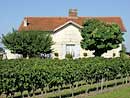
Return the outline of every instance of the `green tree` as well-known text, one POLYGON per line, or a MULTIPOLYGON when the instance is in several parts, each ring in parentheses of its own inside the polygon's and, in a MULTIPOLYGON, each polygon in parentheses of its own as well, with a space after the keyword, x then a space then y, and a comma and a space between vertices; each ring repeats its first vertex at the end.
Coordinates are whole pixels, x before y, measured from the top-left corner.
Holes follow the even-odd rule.
POLYGON ((125 44, 122 44, 122 50, 120 52, 122 58, 129 58, 129 55, 127 53, 125 44))
POLYGON ((5 52, 3 48, 1 46, 0 48, 0 60, 2 60, 3 56, 3 55, 5 52))
POLYGON ((22 57, 28 57, 26 56, 33 57, 40 54, 41 53, 45 54, 53 52, 52 51, 51 47, 53 44, 53 42, 49 32, 41 31, 24 31, 20 32, 16 31, 11 32, 13 33, 9 33, 5 35, 3 35, 2 40, 2 42, 6 47, 7 48, 11 50, 11 52, 21 54, 24 56, 22 57))
POLYGON ((123 34, 120 29, 120 28, 117 24, 113 23, 106 23, 101 21, 97 19, 88 19, 83 25, 83 29, 81 31, 81 35, 83 38, 83 40, 81 42, 81 47, 84 49, 88 50, 92 50, 96 51, 94 53, 95 56, 101 56, 105 51, 106 53, 108 49, 109 50, 119 47, 119 44, 124 40, 122 34, 123 36, 123 34))
POLYGON ((1 46, 0 49, 0 53, 4 53, 4 50, 1 46))

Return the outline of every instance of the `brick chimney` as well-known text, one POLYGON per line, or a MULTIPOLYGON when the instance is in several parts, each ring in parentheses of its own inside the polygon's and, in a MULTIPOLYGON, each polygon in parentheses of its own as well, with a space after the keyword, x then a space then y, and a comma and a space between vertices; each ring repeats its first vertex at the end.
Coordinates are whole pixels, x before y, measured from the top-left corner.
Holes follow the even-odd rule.
POLYGON ((69 9, 69 17, 77 17, 77 9, 69 9))

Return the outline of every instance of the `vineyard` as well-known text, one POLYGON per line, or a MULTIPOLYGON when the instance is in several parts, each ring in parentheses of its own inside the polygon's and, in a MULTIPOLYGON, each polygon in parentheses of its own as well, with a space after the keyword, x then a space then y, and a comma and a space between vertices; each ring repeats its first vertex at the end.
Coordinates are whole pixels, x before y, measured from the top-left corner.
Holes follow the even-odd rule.
MULTIPOLYGON (((102 93, 100 94, 96 94, 98 95, 87 97, 90 98, 130 98, 130 85, 125 85, 127 86, 118 87, 120 88, 113 90, 115 91, 102 93)), ((84 98, 84 97, 83 96, 83 98, 84 98)))
MULTIPOLYGON (((125 83, 129 82, 130 70, 130 59, 118 58, 111 59, 97 58, 92 58, 80 59, 72 60, 64 59, 66 60, 50 59, 42 59, 34 58, 32 59, 6 60, 0 61, 0 94, 3 95, 3 93, 7 97, 12 97, 12 98, 17 96, 24 97, 25 93, 26 93, 28 97, 35 96, 36 92, 39 91, 42 96, 46 96, 51 93, 55 94, 62 91, 63 90, 69 89, 69 93, 71 93, 71 96, 74 96, 74 92, 79 85, 85 85, 85 88, 81 88, 86 90, 85 91, 85 92, 89 92, 89 87, 86 87, 86 85, 89 85, 97 87, 100 82, 101 84, 99 89, 103 89, 104 83, 103 85, 104 82, 106 86, 113 83, 112 81, 118 80, 118 82, 124 80, 125 78, 125 83)), ((55 96, 49 96, 58 98, 57 97, 61 98, 62 94, 60 93, 55 96)), ((80 91, 77 92, 80 93, 80 91)))

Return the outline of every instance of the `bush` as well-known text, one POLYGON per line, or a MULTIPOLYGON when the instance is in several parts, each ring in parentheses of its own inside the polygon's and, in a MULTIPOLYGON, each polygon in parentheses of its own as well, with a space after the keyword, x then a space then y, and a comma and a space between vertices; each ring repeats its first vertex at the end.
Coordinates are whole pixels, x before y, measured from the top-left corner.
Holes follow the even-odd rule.
MULTIPOLYGON (((13 33, 9 33, 7 34, 2 36, 2 42, 6 48, 10 50, 14 53, 21 54, 26 58, 27 57, 36 57, 41 54, 48 54, 52 53, 53 48, 52 50, 51 47, 54 43, 52 40, 52 38, 50 34, 50 32, 42 31, 20 31, 22 32, 15 31, 11 32, 13 33)), ((44 58, 46 58, 45 56, 44 58)))
POLYGON ((66 54, 65 57, 67 59, 72 59, 74 57, 70 54, 66 54))
POLYGON ((2 60, 3 56, 3 54, 0 54, 0 60, 2 60))
POLYGON ((9 60, 4 60, 0 61, 0 75, 1 79, 0 80, 1 85, 0 86, 0 92, 12 93, 15 91, 16 92, 23 92, 24 90, 28 90, 29 92, 33 90, 41 88, 45 88, 48 84, 49 89, 50 88, 54 86, 61 86, 64 84, 69 84, 73 85, 75 82, 84 80, 90 83, 96 83, 97 81, 101 81, 102 78, 106 79, 104 80, 109 80, 116 79, 119 75, 123 77, 130 75, 130 59, 123 58, 119 58, 107 59, 99 57, 94 57, 96 58, 88 58, 80 59, 72 60, 74 59, 65 60, 67 59, 62 60, 52 59, 41 59, 35 58, 31 59, 9 60), (1 80, 5 80, 3 81, 1 81, 1 80))

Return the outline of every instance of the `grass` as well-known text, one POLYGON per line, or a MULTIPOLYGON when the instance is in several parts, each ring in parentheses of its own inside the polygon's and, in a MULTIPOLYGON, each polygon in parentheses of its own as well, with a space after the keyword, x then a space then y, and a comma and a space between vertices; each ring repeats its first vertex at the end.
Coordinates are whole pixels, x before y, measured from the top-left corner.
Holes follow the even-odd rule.
POLYGON ((114 90, 113 91, 100 94, 94 96, 88 97, 85 98, 130 98, 130 86, 125 86, 127 87, 122 87, 118 89, 114 90))
MULTIPOLYGON (((97 83, 92 85, 87 85, 85 84, 77 88, 74 88, 73 91, 75 96, 80 94, 84 94, 86 92, 86 88, 88 88, 89 92, 92 92, 96 90, 97 85, 100 87, 101 83, 100 85, 100 82, 98 85, 97 83)), ((60 98, 57 96, 60 96, 61 94, 62 98, 71 97, 72 91, 72 89, 65 89, 57 93, 52 93, 52 92, 47 94, 46 97, 47 98, 60 98)), ((111 88, 114 87, 115 83, 115 80, 111 80, 111 81, 104 82, 104 85, 103 86, 105 87, 107 83, 107 88, 111 88)), ((122 84, 122 79, 118 79, 117 82, 117 84, 121 82, 121 84, 118 85, 121 85, 122 84)), ((102 88, 99 88, 99 90, 100 89, 102 88)), ((104 98, 106 97, 101 97, 104 98)))
MULTIPOLYGON (((59 92, 57 87, 53 88, 49 88, 51 89, 47 92, 46 96, 44 93, 44 97, 47 98, 59 98, 60 94, 62 97, 62 98, 71 97, 72 95, 72 89, 70 89, 70 85, 64 85, 61 89, 61 91, 59 92)), ((74 88, 73 90, 74 96, 80 95, 81 94, 85 94, 87 89, 88 89, 89 93, 90 92, 96 91, 97 86, 98 86, 100 91, 101 87, 100 88, 101 84, 100 83, 96 83, 92 85, 88 84, 86 86, 86 82, 85 81, 81 81, 77 83, 75 83, 75 87, 76 85, 76 84, 80 86, 74 88)), ((127 92, 129 92, 128 94, 125 94, 126 91, 121 91, 123 93, 119 93, 121 92, 118 91, 116 92, 113 94, 109 93, 111 94, 108 93, 108 95, 103 95, 105 94, 107 93, 105 93, 100 95, 100 94, 95 96, 98 96, 96 97, 94 96, 90 97, 86 97, 89 98, 130 98, 130 97, 119 97, 123 95, 125 95, 124 94, 128 96, 130 96, 130 92, 130 88, 128 85, 128 88, 127 92), (114 95, 114 97, 111 97, 111 95, 114 95), (118 96, 116 95, 119 95, 119 96, 118 96), (120 95, 121 94, 122 94, 122 95, 120 95), (107 97, 108 96, 110 97, 107 97)), ((107 88, 113 88, 115 85, 115 81, 118 87, 118 85, 122 85, 122 83, 125 78, 121 79, 117 79, 116 81, 114 80, 104 82, 103 86, 105 89, 107 84, 107 88)), ((41 94, 41 90, 39 89, 38 88, 35 92, 36 96, 34 97, 38 98, 42 98, 41 94)), ((15 94, 15 98, 20 98, 20 92, 18 92, 15 94)), ((23 92, 26 97, 28 93, 27 91, 26 91, 23 92)), ((32 96, 32 91, 31 94, 32 96)))

